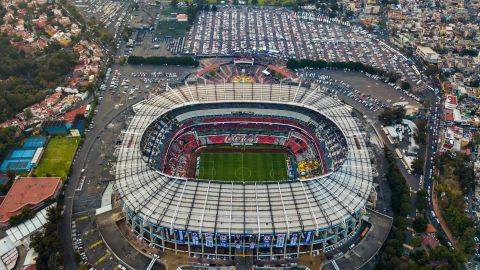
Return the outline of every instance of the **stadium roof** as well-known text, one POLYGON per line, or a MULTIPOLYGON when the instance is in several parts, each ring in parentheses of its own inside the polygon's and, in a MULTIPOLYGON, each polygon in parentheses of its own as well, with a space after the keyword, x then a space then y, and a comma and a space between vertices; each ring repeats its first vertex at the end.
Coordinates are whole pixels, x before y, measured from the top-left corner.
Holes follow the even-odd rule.
POLYGON ((34 208, 40 205, 46 200, 55 196, 59 190, 62 183, 60 177, 22 177, 14 182, 11 188, 3 201, 0 205, 0 225, 7 225, 11 217, 19 214, 24 207, 34 208))
POLYGON ((171 229, 194 231, 203 233, 238 234, 262 234, 295 233, 307 231, 321 231, 344 225, 349 218, 358 217, 365 206, 372 187, 372 173, 369 153, 355 119, 351 115, 351 108, 329 96, 319 87, 311 89, 293 85, 241 84, 227 83, 220 85, 187 85, 171 90, 139 103, 134 106, 135 115, 123 137, 116 167, 116 177, 115 188, 124 207, 150 224, 171 229), (345 161, 332 173, 305 181, 255 182, 231 182, 195 180, 169 176, 150 168, 142 158, 140 143, 147 127, 156 119, 169 110, 189 104, 236 102, 251 102, 254 109, 256 103, 276 103, 309 108, 323 115, 338 125, 347 142, 347 155, 345 161))

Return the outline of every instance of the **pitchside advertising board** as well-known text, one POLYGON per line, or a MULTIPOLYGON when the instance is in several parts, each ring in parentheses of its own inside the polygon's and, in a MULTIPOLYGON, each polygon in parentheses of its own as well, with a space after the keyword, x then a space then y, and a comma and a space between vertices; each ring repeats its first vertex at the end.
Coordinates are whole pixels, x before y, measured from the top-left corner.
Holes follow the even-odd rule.
MULTIPOLYGON (((289 236, 285 234, 267 235, 260 236, 260 241, 257 241, 258 235, 250 234, 247 240, 241 234, 230 235, 218 235, 218 246, 225 247, 225 248, 229 247, 230 239, 234 240, 233 243, 236 248, 240 248, 244 244, 253 249, 257 246, 257 242, 259 242, 259 248, 268 248, 272 247, 277 248, 282 248, 286 245, 293 246, 300 244, 307 245, 311 244, 313 239, 313 232, 306 232, 302 233, 291 233, 289 236)), ((197 232, 188 232, 180 230, 171 230, 167 228, 164 231, 166 240, 176 240, 177 243, 187 243, 188 239, 192 245, 202 245, 202 238, 204 241, 204 246, 211 247, 215 246, 215 235, 209 233, 203 234, 203 235, 197 232)))

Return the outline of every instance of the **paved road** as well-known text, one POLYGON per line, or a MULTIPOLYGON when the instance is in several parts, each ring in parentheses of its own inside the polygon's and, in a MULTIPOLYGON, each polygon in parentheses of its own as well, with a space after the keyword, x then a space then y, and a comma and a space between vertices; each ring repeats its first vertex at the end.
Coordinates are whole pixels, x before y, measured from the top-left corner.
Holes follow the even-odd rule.
POLYGON ((113 105, 113 97, 111 102, 104 102, 99 105, 99 114, 95 117, 96 127, 87 134, 81 148, 77 153, 76 160, 73 165, 65 193, 65 209, 60 230, 60 235, 63 243, 65 255, 65 264, 66 269, 76 269, 74 258, 74 253, 71 241, 71 225, 75 190, 78 186, 82 175, 82 170, 87 162, 88 162, 89 154, 92 148, 98 144, 98 140, 108 124, 121 114, 133 104, 139 101, 140 99, 132 100, 127 104, 116 110, 113 105), (105 112, 100 115, 103 110, 105 112))

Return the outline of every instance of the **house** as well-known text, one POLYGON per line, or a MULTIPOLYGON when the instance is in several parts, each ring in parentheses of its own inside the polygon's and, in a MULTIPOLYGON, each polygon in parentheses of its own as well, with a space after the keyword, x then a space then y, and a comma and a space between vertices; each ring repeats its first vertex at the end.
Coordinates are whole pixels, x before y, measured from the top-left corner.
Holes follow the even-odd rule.
POLYGON ((188 20, 188 15, 184 14, 177 14, 176 16, 176 20, 179 22, 187 22, 188 20))

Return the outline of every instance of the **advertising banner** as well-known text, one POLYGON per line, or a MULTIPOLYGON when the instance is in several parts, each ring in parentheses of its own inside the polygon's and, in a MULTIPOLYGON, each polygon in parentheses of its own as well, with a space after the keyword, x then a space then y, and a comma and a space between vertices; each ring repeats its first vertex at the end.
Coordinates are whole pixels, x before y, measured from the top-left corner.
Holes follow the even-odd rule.
POLYGON ((240 248, 241 247, 242 239, 241 235, 235 235, 235 246, 236 248, 240 248))
POLYGON ((266 247, 270 247, 271 236, 266 235, 264 236, 263 237, 263 246, 266 247))
POLYGON ((205 237, 205 243, 207 244, 204 244, 208 247, 213 247, 213 236, 210 234, 206 234, 205 237))
POLYGON ((306 232, 304 233, 303 234, 304 240, 304 244, 311 244, 312 240, 312 232, 306 232))
POLYGON ((290 245, 296 245, 297 243, 298 235, 297 233, 293 233, 290 238, 290 245))
POLYGON ((276 247, 278 248, 282 248, 284 245, 285 236, 284 234, 280 234, 278 235, 277 236, 276 243, 276 247))
POLYGON ((199 243, 199 237, 198 233, 194 232, 191 233, 192 240, 192 244, 194 245, 198 245, 199 243))
POLYGON ((220 238, 220 245, 225 248, 228 247, 228 237, 225 235, 221 235, 220 238))
POLYGON ((182 243, 184 243, 185 237, 184 231, 178 230, 176 230, 176 238, 177 242, 182 243))

